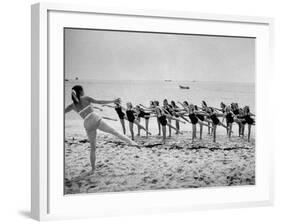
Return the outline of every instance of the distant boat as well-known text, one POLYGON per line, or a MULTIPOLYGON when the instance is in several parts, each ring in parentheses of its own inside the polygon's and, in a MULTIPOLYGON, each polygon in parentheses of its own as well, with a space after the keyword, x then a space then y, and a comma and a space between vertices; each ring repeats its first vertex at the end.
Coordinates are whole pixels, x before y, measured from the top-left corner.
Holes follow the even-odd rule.
POLYGON ((189 86, 185 86, 179 85, 179 88, 184 89, 190 89, 190 87, 189 86))
POLYGON ((163 80, 166 82, 172 82, 172 80, 163 80))

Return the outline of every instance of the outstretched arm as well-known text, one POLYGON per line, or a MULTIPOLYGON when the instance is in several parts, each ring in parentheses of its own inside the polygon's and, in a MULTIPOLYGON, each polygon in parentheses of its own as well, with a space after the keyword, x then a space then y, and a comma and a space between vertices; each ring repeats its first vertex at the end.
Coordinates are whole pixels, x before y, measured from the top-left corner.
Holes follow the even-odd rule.
POLYGON ((182 104, 184 103, 181 103, 179 100, 178 102, 181 106, 185 108, 186 107, 182 104))
POLYGON ((222 113, 216 113, 216 116, 219 117, 223 117, 225 115, 222 113))
POLYGON ((67 113, 71 111, 72 109, 73 111, 73 104, 68 105, 65 109, 65 113, 67 113))
POLYGON ((214 108, 212 109, 219 111, 223 111, 223 110, 218 108, 212 107, 210 108, 214 108))
POLYGON ((108 104, 118 102, 120 102, 120 98, 113 100, 97 100, 90 97, 87 97, 90 102, 96 104, 108 104))
POLYGON ((147 107, 142 104, 140 104, 138 105, 146 109, 151 109, 147 107))
POLYGON ((115 106, 109 105, 102 105, 102 107, 104 107, 115 108, 115 106))

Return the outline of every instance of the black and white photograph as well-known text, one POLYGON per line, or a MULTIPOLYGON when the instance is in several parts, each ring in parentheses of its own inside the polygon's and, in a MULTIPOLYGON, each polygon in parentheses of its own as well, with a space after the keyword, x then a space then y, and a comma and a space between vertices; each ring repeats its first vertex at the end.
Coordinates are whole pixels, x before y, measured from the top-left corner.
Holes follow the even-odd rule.
POLYGON ((255 185, 255 127, 256 123, 255 110, 255 38, 247 37, 201 35, 190 33, 167 33, 70 28, 64 28, 64 179, 64 194, 75 194, 180 189, 255 185))

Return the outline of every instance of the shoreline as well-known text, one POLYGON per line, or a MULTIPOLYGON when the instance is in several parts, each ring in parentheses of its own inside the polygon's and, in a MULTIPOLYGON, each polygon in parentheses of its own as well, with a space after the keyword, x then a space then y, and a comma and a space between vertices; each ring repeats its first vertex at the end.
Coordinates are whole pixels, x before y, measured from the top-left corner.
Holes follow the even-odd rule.
POLYGON ((65 194, 72 194, 79 193, 112 192, 165 189, 175 189, 204 187, 254 185, 255 183, 255 141, 253 138, 249 144, 245 139, 234 136, 230 141, 225 135, 218 135, 216 144, 212 142, 212 136, 204 135, 202 140, 196 139, 194 143, 191 143, 191 132, 185 131, 183 135, 174 135, 168 139, 165 145, 160 144, 162 136, 136 137, 135 139, 142 147, 139 149, 127 145, 120 140, 112 136, 99 132, 97 139, 96 160, 96 170, 94 174, 88 178, 76 180, 80 175, 91 170, 89 158, 90 148, 88 141, 85 135, 81 134, 76 134, 74 138, 67 136, 65 140, 65 194))

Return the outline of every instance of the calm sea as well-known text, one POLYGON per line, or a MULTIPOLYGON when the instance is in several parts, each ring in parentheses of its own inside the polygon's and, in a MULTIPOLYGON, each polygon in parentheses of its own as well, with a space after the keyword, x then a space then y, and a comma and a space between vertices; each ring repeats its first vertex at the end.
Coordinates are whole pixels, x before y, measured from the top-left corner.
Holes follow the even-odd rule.
MULTIPOLYGON (((134 105, 141 103, 148 106, 150 100, 158 100, 161 104, 164 99, 172 100, 181 102, 185 100, 191 103, 201 106, 201 101, 205 100, 209 106, 219 107, 221 101, 229 105, 232 102, 238 102, 240 106, 250 105, 251 112, 255 113, 255 87, 254 83, 235 83, 213 82, 207 82, 169 81, 132 81, 128 80, 124 81, 106 81, 84 80, 79 80, 75 81, 71 80, 65 82, 65 104, 67 105, 71 103, 71 88, 75 85, 82 85, 86 94, 96 99, 109 100, 107 99, 121 98, 123 107, 126 107, 126 102, 130 102, 134 105), (185 85, 190 87, 190 90, 180 89, 178 85, 185 85)), ((83 131, 83 127, 80 116, 73 112, 72 112, 66 115, 65 118, 66 134, 71 134, 75 131, 83 131)), ((114 109, 108 108, 105 107, 103 112, 96 112, 102 116, 106 116, 119 119, 114 109)), ((150 124, 150 130, 155 133, 157 132, 156 118, 152 118, 150 124)), ((107 121, 121 132, 120 122, 107 121)), ((180 126, 182 130, 191 130, 189 124, 180 126)), ((225 134, 225 129, 219 127, 217 132, 225 134)))

